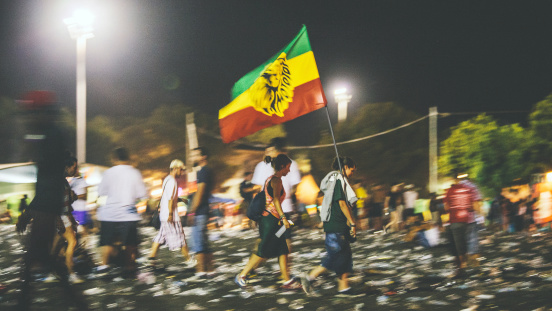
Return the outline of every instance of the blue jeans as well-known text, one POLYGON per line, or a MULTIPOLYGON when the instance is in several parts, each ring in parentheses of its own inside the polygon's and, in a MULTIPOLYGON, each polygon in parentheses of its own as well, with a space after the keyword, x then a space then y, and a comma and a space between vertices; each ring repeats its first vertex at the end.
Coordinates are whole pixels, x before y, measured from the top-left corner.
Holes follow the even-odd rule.
POLYGON ((325 258, 323 258, 321 265, 325 268, 329 270, 335 271, 336 275, 340 276, 345 273, 349 273, 352 272, 352 252, 350 246, 350 244, 347 240, 344 234, 338 233, 326 233, 325 243, 327 254, 325 258))
POLYGON ((193 245, 192 243, 193 249, 192 247, 193 252, 198 253, 210 253, 209 245, 208 244, 207 225, 209 217, 208 215, 195 215, 194 220, 194 224, 192 228, 192 239, 193 245))
POLYGON ((416 239, 419 244, 425 248, 429 248, 431 247, 428 240, 427 239, 425 235, 424 231, 418 231, 416 234, 416 239))

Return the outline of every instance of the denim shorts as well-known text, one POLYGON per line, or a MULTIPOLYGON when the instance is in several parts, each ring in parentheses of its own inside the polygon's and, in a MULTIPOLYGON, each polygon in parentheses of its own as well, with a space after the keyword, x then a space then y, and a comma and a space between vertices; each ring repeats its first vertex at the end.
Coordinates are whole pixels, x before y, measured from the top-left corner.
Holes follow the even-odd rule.
POLYGON ((208 242, 207 225, 209 219, 209 215, 194 215, 194 225, 192 228, 192 248, 193 252, 198 253, 210 253, 208 242))
POLYGON ((352 259, 352 253, 351 249, 350 244, 347 240, 344 234, 340 233, 326 233, 325 244, 327 255, 323 259, 321 264, 325 269, 331 270, 335 272, 338 277, 345 273, 351 273, 353 268, 352 259))

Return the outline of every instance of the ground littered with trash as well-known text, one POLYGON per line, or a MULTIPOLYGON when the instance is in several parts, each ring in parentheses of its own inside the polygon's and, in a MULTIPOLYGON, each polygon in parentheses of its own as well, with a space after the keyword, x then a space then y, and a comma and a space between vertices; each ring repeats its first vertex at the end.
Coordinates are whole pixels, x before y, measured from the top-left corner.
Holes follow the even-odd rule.
MULTIPOLYGON (((486 230, 480 232, 480 268, 469 270, 466 278, 450 279, 455 264, 444 239, 440 239, 441 244, 429 250, 409 242, 403 242, 404 236, 398 233, 384 234, 360 232, 357 240, 352 246, 354 257, 354 273, 350 278, 357 297, 337 298, 335 275, 326 275, 313 282, 316 292, 308 297, 303 291, 281 291, 277 261, 273 258, 256 270, 256 275, 245 290, 238 288, 232 280, 247 262, 258 236, 258 230, 223 229, 210 230, 209 235, 216 262, 216 276, 209 279, 194 279, 194 271, 186 267, 180 254, 163 248, 158 252, 159 263, 154 270, 142 265, 138 277, 123 277, 117 268, 101 275, 90 271, 90 263, 82 255, 76 259, 76 269, 86 281, 73 286, 84 294, 91 310, 341 310, 550 310, 552 306, 552 234, 548 232, 514 233, 492 233, 486 230)), ((19 276, 24 249, 23 237, 16 234, 14 225, 0 225, 0 310, 14 310, 20 285, 19 276)), ((293 253, 290 257, 292 275, 298 275, 320 264, 320 259, 325 253, 323 232, 318 229, 296 229, 293 238, 293 253)), ((57 282, 45 282, 47 275, 38 271, 34 275, 31 310, 77 310, 70 303, 57 282)), ((140 229, 142 241, 140 248, 141 256, 147 257, 155 231, 147 226, 140 229)), ((96 235, 87 241, 93 262, 100 262, 96 235)), ((185 228, 186 235, 190 237, 190 228, 185 228)))

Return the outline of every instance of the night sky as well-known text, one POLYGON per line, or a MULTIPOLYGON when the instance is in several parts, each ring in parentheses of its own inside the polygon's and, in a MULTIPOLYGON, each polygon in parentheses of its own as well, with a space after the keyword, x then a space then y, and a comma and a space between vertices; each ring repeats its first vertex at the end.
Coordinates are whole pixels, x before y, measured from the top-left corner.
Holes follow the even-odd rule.
MULTIPOLYGON (((183 103, 215 115, 219 109, 229 102, 231 87, 239 78, 265 61, 283 47, 297 34, 302 24, 306 25, 327 98, 333 104, 333 90, 340 87, 347 87, 353 96, 352 107, 371 102, 393 102, 421 114, 427 114, 428 107, 437 106, 440 112, 473 112, 515 110, 527 110, 552 92, 552 1, 391 1, 298 1, 219 1, 118 0, 114 1, 89 1, 96 15, 95 38, 87 41, 88 117, 99 115, 145 115, 160 104, 183 103)), ((0 96, 15 98, 25 91, 36 89, 55 90, 64 106, 75 109, 75 41, 71 39, 62 19, 71 15, 75 1, 22 1, 0 0, 0 96)))

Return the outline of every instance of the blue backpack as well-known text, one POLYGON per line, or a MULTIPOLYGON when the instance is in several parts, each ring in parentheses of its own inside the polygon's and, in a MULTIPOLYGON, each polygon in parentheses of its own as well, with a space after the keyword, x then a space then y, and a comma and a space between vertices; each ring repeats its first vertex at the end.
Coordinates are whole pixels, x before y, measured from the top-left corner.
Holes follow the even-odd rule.
POLYGON ((256 195, 253 199, 248 207, 246 212, 246 216, 250 219, 257 222, 261 219, 263 211, 266 209, 266 194, 264 189, 256 195))

